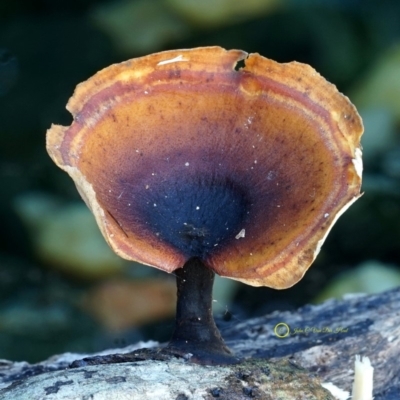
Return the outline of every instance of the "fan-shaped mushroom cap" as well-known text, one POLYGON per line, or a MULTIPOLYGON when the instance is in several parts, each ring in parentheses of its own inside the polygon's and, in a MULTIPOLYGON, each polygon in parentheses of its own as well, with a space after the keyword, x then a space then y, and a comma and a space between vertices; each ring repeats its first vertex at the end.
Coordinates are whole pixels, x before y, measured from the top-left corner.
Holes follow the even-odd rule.
POLYGON ((348 99, 309 66, 295 62, 280 64, 259 55, 236 50, 226 51, 218 46, 158 53, 110 66, 78 86, 67 107, 74 117, 71 127, 53 125, 47 135, 47 149, 53 160, 74 179, 80 193, 92 211, 107 242, 119 256, 171 272, 180 267, 191 257, 198 257, 218 274, 256 286, 268 286, 279 289, 289 287, 300 280, 316 256, 334 222, 359 196, 362 168, 360 139, 363 129, 361 119, 348 99), (240 69, 234 67, 242 59, 246 65, 240 69))

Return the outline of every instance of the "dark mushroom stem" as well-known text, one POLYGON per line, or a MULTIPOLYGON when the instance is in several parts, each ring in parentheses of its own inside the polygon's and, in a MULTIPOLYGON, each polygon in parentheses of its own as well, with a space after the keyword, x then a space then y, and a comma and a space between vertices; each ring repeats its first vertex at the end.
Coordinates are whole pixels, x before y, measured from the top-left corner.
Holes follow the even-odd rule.
POLYGON ((176 321, 175 330, 167 347, 167 351, 184 357, 195 363, 206 364, 231 364, 239 362, 238 358, 234 357, 224 342, 214 320, 212 312, 212 291, 215 273, 209 268, 198 258, 190 258, 183 267, 175 271, 177 286, 177 300, 176 321))

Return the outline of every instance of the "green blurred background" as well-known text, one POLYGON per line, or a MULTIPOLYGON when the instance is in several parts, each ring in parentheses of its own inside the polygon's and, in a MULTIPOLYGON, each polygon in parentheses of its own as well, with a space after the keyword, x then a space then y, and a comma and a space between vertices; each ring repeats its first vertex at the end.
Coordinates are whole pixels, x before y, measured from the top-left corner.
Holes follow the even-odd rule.
POLYGON ((316 261, 302 281, 290 289, 282 291, 250 287, 224 279, 218 280, 215 292, 215 313, 222 330, 236 321, 278 310, 292 310, 302 305, 351 292, 375 292, 400 285, 400 2, 396 0, 136 0, 113 1, 78 0, 1 0, 0 8, 0 359, 38 361, 64 351, 91 352, 143 340, 167 340, 173 328, 175 293, 174 278, 154 269, 125 262, 113 255, 101 237, 90 214, 82 203, 70 178, 52 163, 45 150, 45 133, 52 123, 68 125, 72 120, 65 106, 76 85, 108 65, 145 54, 168 49, 215 45, 258 53, 281 62, 296 60, 310 64, 332 82, 356 104, 364 120, 366 132, 363 138, 365 169, 363 188, 365 194, 336 224, 316 261))

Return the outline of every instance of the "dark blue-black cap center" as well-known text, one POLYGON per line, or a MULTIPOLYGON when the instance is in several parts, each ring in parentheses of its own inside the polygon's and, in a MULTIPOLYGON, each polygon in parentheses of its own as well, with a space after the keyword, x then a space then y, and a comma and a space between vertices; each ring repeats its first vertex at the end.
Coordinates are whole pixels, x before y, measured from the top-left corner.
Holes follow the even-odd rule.
POLYGON ((141 193, 138 208, 138 214, 148 229, 162 240, 178 249, 187 257, 205 257, 223 243, 234 238, 243 228, 249 213, 250 202, 240 185, 228 179, 202 176, 198 178, 187 176, 176 179, 166 179, 141 193))

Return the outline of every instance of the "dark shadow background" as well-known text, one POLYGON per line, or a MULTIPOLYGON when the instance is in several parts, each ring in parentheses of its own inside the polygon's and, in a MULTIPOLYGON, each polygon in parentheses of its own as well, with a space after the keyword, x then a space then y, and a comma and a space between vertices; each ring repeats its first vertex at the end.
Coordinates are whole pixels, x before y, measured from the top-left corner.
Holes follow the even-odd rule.
MULTIPOLYGON (((363 82, 386 52, 400 46, 400 3, 396 0, 373 0, 277 1, 278 6, 271 11, 247 18, 236 18, 210 26, 194 24, 175 11, 171 11, 182 28, 182 33, 163 37, 152 46, 122 51, 108 33, 94 22, 93 14, 104 3, 93 0, 3 0, 0 4, 0 358, 37 361, 56 353, 67 351, 89 352, 142 339, 167 340, 174 324, 168 318, 118 333, 110 333, 82 310, 76 299, 97 282, 73 278, 44 263, 37 255, 32 243, 32 235, 15 210, 15 198, 33 192, 41 192, 57 196, 67 203, 80 200, 71 179, 52 163, 45 150, 45 133, 52 123, 67 125, 72 121, 65 106, 76 85, 110 64, 159 50, 215 45, 258 53, 281 62, 296 60, 310 64, 349 97, 363 82)), ((300 283, 288 290, 280 291, 237 285, 225 312, 220 314, 222 327, 237 320, 279 309, 293 309, 313 300, 335 276, 365 261, 375 260, 400 267, 400 173, 393 170, 400 162, 400 120, 394 116, 394 133, 380 151, 373 152, 365 162, 364 195, 336 224, 315 263, 300 283)), ((168 2, 153 0, 155 10, 134 20, 133 25, 142 19, 156 20, 164 12, 168 2)))

